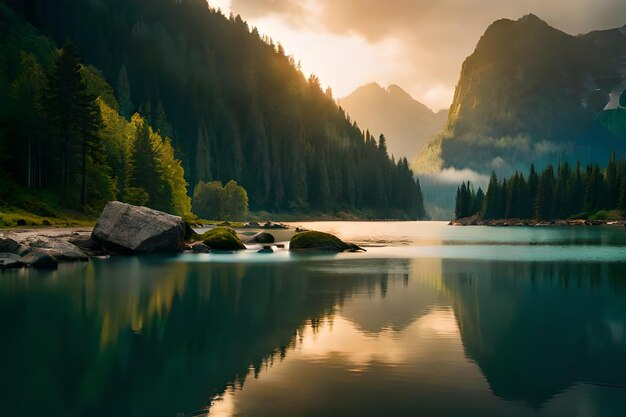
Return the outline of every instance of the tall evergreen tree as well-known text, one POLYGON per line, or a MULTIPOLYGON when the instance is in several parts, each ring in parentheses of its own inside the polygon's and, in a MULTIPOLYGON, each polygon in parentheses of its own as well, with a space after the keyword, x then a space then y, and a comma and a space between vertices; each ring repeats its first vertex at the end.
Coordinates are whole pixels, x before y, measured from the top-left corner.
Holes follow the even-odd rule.
POLYGON ((19 67, 17 75, 5 95, 12 101, 12 105, 7 105, 5 111, 10 117, 16 128, 10 133, 13 138, 12 145, 5 150, 10 157, 5 163, 13 169, 19 175, 16 179, 30 188, 40 188, 44 185, 45 175, 46 156, 50 144, 45 142, 45 119, 43 111, 43 96, 47 81, 43 69, 34 55, 26 52, 20 52, 19 67))
POLYGON ((81 73, 81 64, 74 44, 69 40, 59 52, 55 58, 49 80, 46 101, 46 106, 49 120, 60 140, 60 150, 62 162, 61 169, 61 184, 64 190, 69 191, 74 181, 74 174, 76 170, 74 161, 78 159, 80 167, 80 203, 82 208, 86 209, 87 199, 87 165, 88 151, 90 147, 97 148, 98 132, 101 126, 100 112, 95 97, 89 94, 81 73))
POLYGON ((539 179, 535 204, 535 218, 539 220, 552 220, 554 215, 554 189, 555 183, 554 170, 551 164, 542 173, 539 179))
POLYGON ((497 219, 503 217, 503 213, 500 212, 501 199, 500 194, 500 187, 496 173, 492 172, 486 195, 485 196, 484 219, 497 219))
POLYGON ((157 156, 150 137, 151 133, 147 122, 136 113, 131 120, 135 130, 135 134, 133 139, 129 161, 128 173, 129 177, 127 181, 130 187, 144 190, 148 197, 147 204, 154 208, 163 209, 162 204, 159 204, 161 199, 162 186, 159 181, 160 175, 158 167, 157 156))
POLYGON ((618 192, 619 187, 618 178, 616 155, 614 150, 612 150, 610 158, 605 171, 606 181, 606 188, 607 186, 606 195, 607 200, 606 203, 606 208, 613 209, 617 208, 618 204, 617 198, 619 193, 618 192))
POLYGON ((485 196, 483 190, 479 187, 475 197, 472 203, 472 211, 471 209, 472 214, 476 214, 479 213, 480 215, 484 202, 484 198, 485 196))
POLYGON ((117 79, 117 87, 116 92, 119 105, 120 114, 129 121, 135 110, 131 97, 131 88, 126 67, 124 63, 120 69, 117 79))
POLYGON ((384 135, 385 134, 380 134, 379 139, 378 148, 382 155, 383 154, 386 158, 388 155, 388 151, 386 139, 384 135))
POLYGON ((535 168, 535 164, 531 164, 530 170, 527 182, 530 196, 530 200, 533 202, 533 212, 534 210, 534 202, 536 201, 538 188, 539 178, 535 168))

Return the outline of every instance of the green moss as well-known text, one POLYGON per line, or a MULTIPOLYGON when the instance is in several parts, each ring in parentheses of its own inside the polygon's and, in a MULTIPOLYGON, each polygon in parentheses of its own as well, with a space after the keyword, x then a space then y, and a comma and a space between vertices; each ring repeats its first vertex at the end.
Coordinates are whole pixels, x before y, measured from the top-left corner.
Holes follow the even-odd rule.
POLYGON ((307 231, 296 234, 292 237, 290 243, 290 251, 327 251, 338 252, 363 250, 356 245, 344 242, 335 236, 327 233, 315 231, 307 231))
POLYGON ((233 251, 246 249, 242 242, 237 236, 234 230, 229 228, 219 227, 210 230, 198 236, 197 239, 203 241, 203 243, 213 250, 220 250, 233 251))

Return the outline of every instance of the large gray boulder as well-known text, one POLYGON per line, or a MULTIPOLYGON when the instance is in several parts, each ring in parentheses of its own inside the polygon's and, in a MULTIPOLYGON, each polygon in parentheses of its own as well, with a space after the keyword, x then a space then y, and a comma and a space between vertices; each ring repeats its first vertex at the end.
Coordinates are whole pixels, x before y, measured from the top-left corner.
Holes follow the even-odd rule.
POLYGON ((115 201, 107 203, 92 233, 92 239, 110 250, 125 253, 139 253, 178 252, 184 250, 187 231, 186 223, 179 217, 144 207, 135 206, 115 201))

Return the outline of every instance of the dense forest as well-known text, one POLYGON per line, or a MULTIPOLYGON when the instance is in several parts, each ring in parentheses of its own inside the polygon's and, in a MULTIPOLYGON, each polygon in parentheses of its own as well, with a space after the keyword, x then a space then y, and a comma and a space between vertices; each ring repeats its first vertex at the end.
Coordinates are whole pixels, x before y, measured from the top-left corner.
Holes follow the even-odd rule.
POLYGON ((522 173, 516 172, 512 177, 499 180, 493 172, 485 195, 480 187, 476 192, 470 183, 464 183, 457 189, 455 213, 457 219, 477 215, 484 219, 527 219, 548 220, 574 218, 594 218, 600 220, 606 219, 612 211, 618 215, 613 217, 626 216, 626 159, 623 155, 618 161, 613 151, 608 163, 603 170, 598 164, 589 164, 583 169, 579 163, 572 167, 568 162, 561 162, 555 169, 551 164, 539 173, 532 164, 527 179, 522 173))
MULTIPOLYGON (((3 24, 0 84, 7 88, 19 80, 20 55, 28 54, 41 69, 42 97, 23 116, 41 118, 42 134, 38 140, 51 151, 41 151, 59 166, 42 166, 50 175, 32 171, 29 158, 10 154, 16 145, 29 149, 30 134, 12 117, 1 115, 10 128, 0 133, 6 160, 11 160, 4 174, 25 188, 57 186, 78 194, 71 200, 95 208, 111 195, 161 208, 178 201, 169 197, 174 193, 184 201, 175 211, 179 213, 189 209, 189 200, 179 192, 183 181, 193 190, 200 181, 238 182, 247 190, 251 210, 310 212, 362 211, 378 217, 425 218, 420 186, 405 159, 396 161, 387 154, 385 140, 377 142, 370 133, 361 131, 336 104, 329 88, 325 92, 314 74, 307 79, 280 45, 252 30, 239 16, 226 17, 218 10, 210 9, 204 0, 156 0, 148 2, 137 0, 74 1, 62 0, 0 0, 44 34, 35 32, 21 38, 3 24), (82 73, 88 92, 96 98, 101 114, 116 119, 104 123, 110 140, 101 140, 105 129, 95 125, 90 133, 77 129, 75 145, 68 156, 53 154, 63 148, 63 141, 51 142, 46 132, 64 129, 47 113, 48 81, 54 78, 56 48, 68 38, 76 43, 76 54, 83 58, 82 73), (176 175, 159 175, 165 179, 157 184, 143 184, 158 176, 142 177, 142 169, 131 168, 131 174, 119 170, 136 162, 129 150, 100 158, 94 153, 103 148, 133 148, 119 141, 118 127, 127 133, 152 138, 152 151, 161 150, 178 167, 176 175), (32 178, 44 175, 51 182, 31 183, 32 178), (106 186, 98 185, 95 176, 102 176, 106 186), (165 197, 155 199, 149 189, 165 197), (175 176, 184 170, 184 179, 175 176), (89 87, 89 76, 95 86, 89 87)), ((3 108, 15 108, 15 96, 4 95, 3 108)), ((2 7, 3 20, 16 19, 6 7, 2 7)))
POLYGON ((97 69, 83 64, 73 43, 69 41, 59 50, 50 39, 40 35, 29 25, 15 18, 5 5, 0 3, 0 195, 3 205, 12 204, 45 216, 53 214, 50 206, 59 206, 88 213, 100 209, 107 201, 118 198, 131 203, 149 205, 158 209, 181 215, 189 215, 191 204, 180 161, 176 159, 169 139, 150 127, 144 118, 137 113, 128 120, 121 116, 113 88, 105 81, 97 69))

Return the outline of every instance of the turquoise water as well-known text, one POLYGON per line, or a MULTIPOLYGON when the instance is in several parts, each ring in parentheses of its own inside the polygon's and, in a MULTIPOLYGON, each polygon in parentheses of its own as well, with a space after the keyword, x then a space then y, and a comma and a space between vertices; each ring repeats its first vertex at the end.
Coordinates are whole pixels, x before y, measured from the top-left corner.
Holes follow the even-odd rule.
POLYGON ((270 255, 255 253, 135 257, 95 260, 88 264, 64 266, 50 273, 27 270, 0 273, 0 416, 548 416, 623 416, 626 409, 626 229, 615 227, 537 228, 446 227, 443 223, 356 223, 308 223, 305 227, 328 231, 367 246, 366 254, 295 255, 279 250, 270 255))

